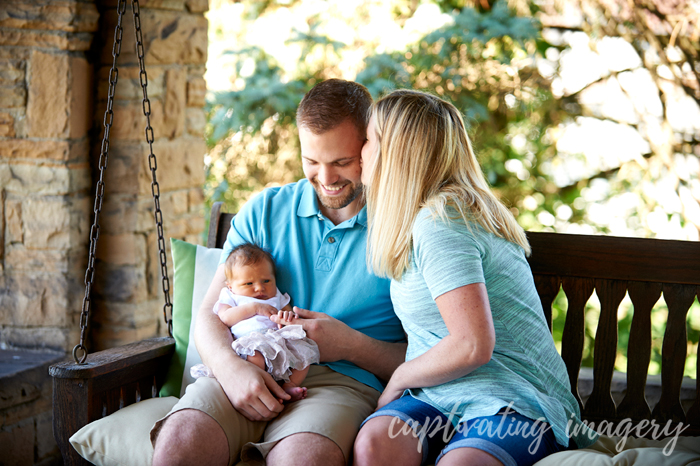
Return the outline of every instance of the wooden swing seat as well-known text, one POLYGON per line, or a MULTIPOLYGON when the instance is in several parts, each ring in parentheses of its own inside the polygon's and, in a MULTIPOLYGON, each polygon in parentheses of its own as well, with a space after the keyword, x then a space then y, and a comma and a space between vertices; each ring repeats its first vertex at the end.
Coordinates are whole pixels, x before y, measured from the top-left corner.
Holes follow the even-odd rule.
MULTIPOLYGON (((681 403, 681 391, 687 350, 695 345, 687 339, 686 314, 700 290, 700 243, 695 242, 529 232, 528 236, 532 247, 532 255, 529 260, 547 319, 551 326, 551 304, 562 287, 569 301, 562 343, 562 356, 566 364, 573 393, 582 407, 583 418, 597 423, 603 420, 617 422, 628 418, 635 422, 654 419, 664 425, 669 420, 685 423, 684 436, 700 436, 700 371, 696 376, 694 395, 683 401, 691 407, 686 410, 681 403), (651 349, 651 309, 662 293, 669 310, 662 352, 661 396, 655 407, 650 409, 645 392, 651 349), (627 348, 633 349, 628 355, 626 392, 622 401, 616 405, 611 392, 615 360, 618 353, 617 309, 627 291, 634 305, 634 314, 627 348), (594 289, 601 304, 594 349, 593 388, 586 400, 581 399, 578 382, 584 342, 584 308, 594 289)), ((70 445, 68 439, 83 426, 138 401, 156 396, 164 380, 175 344, 173 338, 154 338, 91 354, 85 365, 78 365, 71 360, 51 366, 49 373, 53 378, 54 434, 66 465, 88 464, 70 445)), ((212 207, 207 247, 222 247, 234 215, 221 212, 221 202, 212 207)))

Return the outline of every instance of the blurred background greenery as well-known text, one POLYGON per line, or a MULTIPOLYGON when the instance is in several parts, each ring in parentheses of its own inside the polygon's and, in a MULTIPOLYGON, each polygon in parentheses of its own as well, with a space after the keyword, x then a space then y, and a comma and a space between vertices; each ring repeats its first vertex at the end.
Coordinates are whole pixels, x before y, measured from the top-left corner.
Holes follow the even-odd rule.
MULTIPOLYGON (((694 0, 338 0, 210 0, 210 47, 206 78, 209 87, 205 192, 208 204, 220 200, 233 212, 262 188, 295 181, 303 177, 294 117, 297 104, 308 89, 321 80, 336 77, 362 82, 376 99, 391 89, 406 87, 430 91, 454 103, 465 115, 480 162, 489 182, 526 230, 699 240, 700 225, 700 1, 694 0)), ((662 298, 653 314, 653 358, 649 373, 658 373, 667 310, 662 298)), ((685 375, 695 377, 700 321, 700 306, 696 300, 687 317, 691 342, 685 375)), ((584 365, 592 366, 592 351, 598 307, 594 298, 588 308, 584 365)), ((560 342, 567 300, 561 292, 553 307, 554 340, 560 342)), ((632 308, 627 297, 619 313, 620 341, 628 339, 632 308)), ((620 353, 615 368, 625 371, 627 354, 620 353)))

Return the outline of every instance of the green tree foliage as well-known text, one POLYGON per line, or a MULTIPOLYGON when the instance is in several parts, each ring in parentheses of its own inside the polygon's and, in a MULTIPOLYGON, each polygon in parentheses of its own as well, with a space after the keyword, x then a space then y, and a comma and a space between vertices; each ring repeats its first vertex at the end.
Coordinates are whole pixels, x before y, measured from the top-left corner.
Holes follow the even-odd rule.
MULTIPOLYGON (((335 77, 356 80, 366 85, 376 99, 391 89, 409 87, 434 93, 454 103, 465 116, 480 162, 489 182, 526 229, 696 238, 700 223, 698 167, 700 132, 700 40, 700 12, 688 3, 646 0, 632 4, 625 0, 505 1, 477 0, 319 2, 246 0, 236 4, 243 10, 241 31, 230 45, 234 65, 229 89, 214 93, 209 101, 208 142, 210 149, 206 190, 209 202, 223 200, 233 212, 253 194, 267 186, 295 181, 303 176, 295 127, 295 110, 304 93, 320 80, 335 77), (282 11, 296 12, 311 3, 311 11, 287 37, 286 44, 299 52, 291 67, 284 57, 247 42, 246 28, 282 11), (566 135, 589 128, 584 142, 601 140, 601 147, 612 147, 624 136, 640 145, 637 155, 625 157, 603 150, 596 158, 581 147, 565 147, 566 135), (382 43, 426 13, 426 5, 436 5, 446 17, 399 48, 382 43), (383 40, 365 32, 388 7, 391 12, 383 26, 389 31, 383 40), (602 63, 609 46, 625 47, 625 61, 615 56, 610 64, 602 63), (339 39, 330 23, 338 20, 356 32, 339 39), (601 89, 617 91, 613 105, 599 98, 601 89), (590 59, 572 78, 570 62, 590 59), (606 137, 595 128, 611 131, 606 137)), ((658 368, 660 341, 665 325, 663 301, 654 321, 654 360, 651 369, 658 368)), ((554 306, 554 336, 560 340, 566 300, 559 297, 554 306)), ((697 342, 700 325, 700 306, 696 303, 689 313, 689 336, 697 342)), ((595 328, 587 326, 584 364, 591 363, 595 328)), ((621 343, 629 337, 629 315, 620 318, 621 343)), ((694 376, 696 359, 690 358, 686 373, 694 376)), ((626 360, 622 353, 617 368, 624 371, 626 360)), ((586 314, 595 318, 595 305, 586 314)))

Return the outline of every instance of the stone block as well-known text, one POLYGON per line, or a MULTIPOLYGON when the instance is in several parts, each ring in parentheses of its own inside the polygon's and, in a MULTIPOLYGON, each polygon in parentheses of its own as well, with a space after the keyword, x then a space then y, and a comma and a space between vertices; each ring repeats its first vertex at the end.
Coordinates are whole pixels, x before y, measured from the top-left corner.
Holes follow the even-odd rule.
POLYGON ((70 158, 71 152, 71 143, 68 141, 44 140, 16 139, 0 140, 0 152, 3 157, 8 157, 12 159, 43 159, 59 161, 66 161, 70 158))
POLYGON ((41 461, 47 458, 54 457, 60 454, 58 447, 53 435, 53 412, 51 410, 38 414, 36 417, 36 432, 37 436, 36 441, 36 452, 37 460, 41 461))
MULTIPOLYGON (((207 59, 208 33, 208 22, 202 15, 184 14, 182 12, 151 9, 142 9, 141 14, 141 23, 146 66, 173 64, 205 64, 207 59)), ((135 42, 133 24, 127 20, 124 25, 122 48, 121 63, 129 65, 138 63, 138 58, 135 53, 135 42)), ((103 39, 110 44, 116 22, 116 17, 105 17, 105 24, 102 29, 103 39)), ((111 48, 104 47, 100 63, 107 64, 112 63, 111 48)))
POLYGON ((125 195, 150 194, 150 184, 151 180, 150 171, 146 172, 143 168, 143 161, 140 159, 149 157, 144 154, 144 145, 147 149, 149 147, 143 143, 120 140, 115 140, 110 146, 109 169, 105 176, 106 191, 111 196, 115 194, 125 195))
MULTIPOLYGON (((147 122, 146 118, 144 114, 141 100, 137 101, 123 101, 114 104, 114 116, 113 123, 110 133, 110 142, 114 141, 118 139, 130 141, 146 141, 145 130, 147 122)), ((151 109, 150 123, 153 130, 153 135, 155 140, 165 137, 171 138, 178 130, 178 124, 174 119, 167 125, 164 120, 166 118, 162 100, 157 98, 149 98, 151 109)), ((106 108, 106 101, 98 103, 99 108, 106 108)), ((104 113, 100 113, 100 118, 103 118, 104 113)), ((102 119, 98 122, 102 127, 102 119)), ((184 112, 180 112, 181 117, 184 112)), ((183 121, 181 126, 185 126, 183 121)), ((178 131, 181 133, 182 129, 178 131)))
POLYGON ((142 232, 138 220, 141 215, 149 216, 149 211, 150 203, 146 203, 145 207, 138 202, 136 194, 109 193, 111 194, 105 198, 100 218, 101 230, 103 233, 107 233, 115 235, 129 233, 142 232))
POLYGON ((170 192, 162 193, 161 198, 161 208, 164 213, 164 221, 165 221, 172 217, 184 214, 188 212, 188 190, 179 190, 170 192))
POLYGON ((206 82, 204 78, 200 77, 193 77, 189 79, 187 86, 187 105, 190 107, 204 107, 205 103, 206 91, 206 82))
POLYGON ((69 199, 62 197, 57 197, 30 198, 22 202, 22 225, 24 239, 23 243, 27 248, 40 249, 53 248, 51 249, 68 250, 71 246, 71 237, 77 234, 70 231, 72 227, 77 227, 77 225, 71 225, 71 203, 69 199))
POLYGON ((186 122, 187 132, 191 135, 196 137, 203 138, 206 125, 206 119, 205 114, 203 110, 199 108, 188 108, 186 112, 186 122))
MULTIPOLYGON (((157 9, 180 10, 184 10, 185 0, 140 0, 139 2, 141 9, 157 9)), ((111 9, 115 9, 117 4, 117 0, 97 0, 97 3, 100 9, 108 8, 111 9)))
POLYGON ((195 213, 202 214, 205 200, 203 190, 200 186, 189 190, 188 195, 188 208, 189 212, 195 213))
POLYGON ((201 13, 207 11, 209 8, 209 0, 186 0, 186 6, 188 10, 192 13, 201 13))
POLYGON ((143 235, 131 233, 115 234, 106 234, 102 233, 99 239, 96 253, 96 257, 102 261, 115 265, 128 265, 137 266, 146 262, 146 240, 143 235))
POLYGON ((34 441, 36 435, 34 423, 34 419, 25 419, 15 425, 5 426, 0 430, 0 449, 3 453, 3 458, 9 458, 11 462, 6 464, 21 465, 30 465, 34 464, 34 441))
POLYGON ((70 138, 82 138, 86 136, 91 127, 93 111, 92 108, 92 87, 93 77, 92 68, 88 63, 86 59, 81 57, 70 57, 71 82, 70 89, 70 130, 69 134, 70 138))
MULTIPOLYGON (((163 140, 157 141, 154 147, 154 153, 157 158, 158 167, 157 174, 161 192, 203 186, 205 178, 205 173, 203 163, 203 159, 207 152, 206 143, 202 139, 180 138, 172 141, 163 140)), ((144 170, 148 170, 148 160, 144 158, 144 170)), ((147 192, 150 193, 150 184, 147 192)))
POLYGON ((24 239, 23 235, 22 214, 22 204, 21 200, 13 199, 9 199, 5 202, 6 208, 5 224, 6 236, 6 244, 11 245, 14 243, 23 243, 24 239))
POLYGON ((23 85, 25 78, 25 64, 24 60, 14 59, 0 59, 0 86, 8 86, 23 85))
MULTIPOLYGON (((9 307, 12 325, 22 327, 61 327, 67 324, 66 310, 70 307, 69 297, 78 290, 76 278, 71 278, 63 274, 53 274, 37 271, 25 273, 6 273, 6 280, 7 290, 11 290, 10 294, 5 296, 2 304, 9 307)), ((33 341, 30 347, 36 347, 41 344, 41 341, 33 341)))
POLYGON ((94 34, 90 33, 80 33, 58 34, 52 31, 43 31, 20 29, 6 29, 0 28, 0 44, 13 47, 12 51, 16 53, 15 47, 32 47, 49 48, 68 51, 88 51, 91 47, 94 34))
MULTIPOLYGON (((119 65, 118 80, 114 96, 116 100, 136 100, 141 101, 143 97, 143 92, 140 83, 140 70, 137 64, 132 64, 128 65, 119 65)), ((164 95, 165 83, 165 71, 162 66, 152 66, 148 62, 146 73, 148 99, 161 97, 164 95)), ((109 76, 111 68, 111 63, 108 65, 103 65, 98 72, 98 89, 97 94, 100 100, 104 100, 105 105, 101 105, 98 109, 100 118, 102 118, 106 107, 106 100, 109 88, 109 76)))
POLYGON ((99 300, 105 302, 132 303, 138 303, 147 299, 147 289, 145 269, 142 264, 137 266, 129 265, 117 265, 103 262, 99 262, 96 267, 95 274, 95 282, 93 287, 94 297, 99 300))
POLYGON ((68 137, 70 99, 69 98, 69 56, 64 54, 55 54, 34 50, 29 61, 29 86, 27 104, 27 129, 29 137, 54 138, 68 137))
MULTIPOLYGON (((73 334, 73 338, 67 340, 68 331, 64 329, 55 327, 37 327, 31 328, 9 327, 0 327, 0 341, 4 342, 10 347, 18 348, 41 349, 47 349, 59 351, 65 351, 71 349, 77 343, 78 339, 73 334)), ((49 394, 46 401, 50 407, 51 398, 49 394)))
POLYGON ((187 72, 182 68, 168 69, 165 74, 166 92, 164 103, 162 122, 163 126, 163 135, 168 138, 171 139, 181 136, 184 130, 185 122, 186 96, 186 85, 187 72))
POLYGON ((4 112, 0 112, 0 137, 5 137, 14 138, 15 136, 14 119, 12 115, 8 113, 4 112))
POLYGON ((26 89, 22 86, 14 86, 10 87, 0 87, 0 108, 11 108, 24 107, 27 97, 26 89))
MULTIPOLYGON (((91 185, 91 177, 90 168, 87 163, 83 164, 53 166, 48 164, 40 165, 33 163, 12 163, 0 168, 0 173, 4 171, 8 176, 0 176, 0 179, 6 178, 4 186, 8 192, 19 195, 53 195, 74 194, 89 189, 91 185)), ((0 141, 0 153, 2 148, 2 141, 0 141)))
POLYGON ((0 9, 0 27, 18 29, 41 29, 53 31, 76 32, 92 32, 97 31, 99 14, 94 3, 65 0, 59 0, 50 2, 33 0, 34 1, 11 2, 0 9))

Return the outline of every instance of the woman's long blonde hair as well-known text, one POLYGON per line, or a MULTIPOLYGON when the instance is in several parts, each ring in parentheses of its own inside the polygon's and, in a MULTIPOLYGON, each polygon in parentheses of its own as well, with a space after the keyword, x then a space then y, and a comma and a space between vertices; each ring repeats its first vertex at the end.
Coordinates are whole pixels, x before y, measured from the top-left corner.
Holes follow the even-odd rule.
POLYGON ((399 280, 409 265, 412 242, 412 228, 418 212, 425 207, 445 221, 458 219, 448 216, 447 206, 455 208, 465 223, 476 222, 486 230, 518 245, 529 255, 530 249, 525 233, 511 213, 490 190, 475 156, 460 113, 453 105, 432 95, 413 90, 397 90, 377 101, 371 109, 375 119, 375 128, 368 127, 368 131, 377 131, 377 149, 370 185, 365 187, 369 222, 368 263, 377 275, 399 280))

